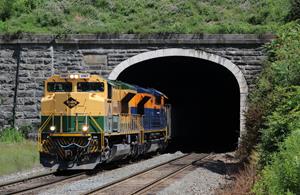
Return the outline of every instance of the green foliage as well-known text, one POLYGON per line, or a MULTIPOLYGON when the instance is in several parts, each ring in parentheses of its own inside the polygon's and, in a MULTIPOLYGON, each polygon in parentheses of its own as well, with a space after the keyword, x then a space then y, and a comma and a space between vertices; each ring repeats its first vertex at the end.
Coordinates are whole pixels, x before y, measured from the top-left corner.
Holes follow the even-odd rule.
POLYGON ((289 0, 291 1, 290 10, 289 15, 288 13, 287 19, 288 21, 299 20, 300 18, 300 0, 289 0))
POLYGON ((5 20, 11 17, 12 13, 12 6, 13 2, 10 0, 4 0, 0 1, 0 19, 4 21, 5 20))
POLYGON ((28 14, 39 6, 44 1, 42 0, 1 0, 0 3, 0 20, 4 21, 13 17, 17 17, 22 15, 24 14, 28 14))
POLYGON ((300 25, 295 22, 291 22, 278 29, 278 38, 266 46, 268 57, 265 67, 257 82, 257 88, 250 94, 249 108, 246 117, 247 134, 241 144, 242 148, 240 153, 245 154, 249 154, 255 145, 259 143, 257 147, 259 158, 259 167, 262 171, 261 178, 254 188, 254 192, 258 194, 299 194, 300 190, 299 186, 300 180, 300 136, 299 132, 300 126, 300 31, 300 25))
MULTIPOLYGON (((300 194, 300 134, 300 130, 295 127, 293 132, 280 146, 280 152, 276 153, 272 156, 271 164, 267 165, 263 170, 261 179, 257 183, 254 188, 254 192, 259 195, 262 194, 300 194)), ((299 125, 300 121, 299 116, 295 124, 299 125)))
POLYGON ((300 25, 294 23, 290 23, 285 25, 283 29, 279 31, 279 37, 273 42, 269 45, 270 56, 272 56, 274 61, 272 65, 274 75, 273 76, 273 81, 275 85, 287 86, 292 85, 300 85, 300 58, 299 54, 300 50, 300 25))
POLYGON ((129 0, 125 1, 121 0, 55 0, 51 1, 41 0, 1 0, 0 5, 0 32, 10 33, 21 32, 46 33, 56 33, 60 34, 69 33, 98 33, 102 32, 117 33, 141 33, 164 32, 187 33, 256 33, 275 32, 279 26, 283 23, 289 12, 290 4, 289 0, 238 0, 206 1, 191 0, 187 1, 175 0, 156 1, 154 0, 129 0))
POLYGON ((291 132, 291 131, 296 129, 300 129, 300 87, 293 86, 295 87, 277 88, 273 93, 275 102, 273 102, 273 106, 275 107, 274 111, 267 115, 265 121, 264 128, 261 129, 261 142, 259 147, 260 153, 260 164, 263 166, 270 162, 271 157, 273 153, 278 151, 280 145, 284 140, 291 132))
POLYGON ((268 56, 268 60, 257 82, 257 87, 250 95, 249 108, 246 117, 246 121, 247 135, 243 137, 239 151, 241 156, 247 156, 258 142, 260 137, 261 137, 262 144, 260 144, 261 155, 261 165, 263 166, 268 162, 269 156, 272 152, 277 151, 278 142, 283 141, 284 137, 288 135, 289 131, 289 127, 285 125, 295 116, 286 116, 289 114, 289 110, 284 110, 290 101, 295 103, 297 100, 297 88, 289 87, 294 85, 296 86, 300 85, 300 25, 295 22, 293 22, 283 26, 282 28, 278 30, 278 38, 266 46, 268 56), (273 136, 277 135, 277 130, 283 132, 284 136, 280 138, 272 138, 268 139, 268 135, 273 136), (276 143, 273 143, 273 139, 277 139, 276 143))
POLYGON ((258 105, 262 108, 264 117, 261 118, 260 126, 259 127, 262 134, 260 147, 261 153, 261 165, 263 166, 269 162, 270 156, 273 152, 277 151, 279 145, 291 131, 292 126, 296 124, 292 121, 297 120, 299 113, 300 92, 299 90, 300 80, 300 58, 299 54, 300 50, 300 25, 296 23, 290 23, 286 25, 279 31, 277 39, 267 46, 269 53, 270 62, 261 77, 258 83, 258 88, 256 91, 252 100, 254 105, 258 105))
POLYGON ((260 25, 276 21, 284 22, 286 16, 289 14, 290 10, 285 8, 290 8, 290 3, 289 1, 271 0, 266 0, 260 1, 252 0, 247 2, 251 3, 251 7, 257 11, 255 12, 250 14, 247 18, 249 23, 255 25, 260 25))
POLYGON ((21 132, 14 128, 6 128, 2 130, 0 134, 0 142, 9 143, 13 143, 20 142, 24 141, 24 137, 22 133, 23 132, 21 132))

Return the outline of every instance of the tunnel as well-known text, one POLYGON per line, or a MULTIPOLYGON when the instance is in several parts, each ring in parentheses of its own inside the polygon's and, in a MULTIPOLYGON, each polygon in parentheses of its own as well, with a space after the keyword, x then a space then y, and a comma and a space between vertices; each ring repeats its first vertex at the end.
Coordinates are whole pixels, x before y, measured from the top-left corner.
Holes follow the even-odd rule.
POLYGON ((168 102, 172 107, 172 138, 168 147, 168 151, 197 152, 223 152, 232 151, 236 149, 238 145, 238 140, 240 133, 240 92, 238 83, 234 75, 226 68, 217 63, 197 58, 189 57, 180 57, 172 56, 170 57, 160 57, 139 62, 125 69, 118 75, 117 80, 118 80, 143 87, 156 89, 164 93, 169 98, 168 102))

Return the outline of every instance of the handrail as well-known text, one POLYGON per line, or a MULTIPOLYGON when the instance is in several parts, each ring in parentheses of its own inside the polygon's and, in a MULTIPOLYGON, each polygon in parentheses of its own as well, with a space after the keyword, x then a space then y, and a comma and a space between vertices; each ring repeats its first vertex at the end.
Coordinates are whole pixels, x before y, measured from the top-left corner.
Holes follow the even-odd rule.
POLYGON ((140 115, 136 115, 126 114, 122 113, 119 118, 120 122, 120 129, 122 132, 131 131, 136 131, 140 130, 140 124, 142 119, 140 115))
POLYGON ((101 137, 100 144, 102 151, 104 148, 104 130, 97 122, 94 118, 93 116, 89 116, 92 120, 94 124, 95 124, 98 129, 100 129, 100 135, 101 137))
POLYGON ((51 114, 51 116, 50 114, 46 120, 38 130, 38 150, 41 151, 41 134, 44 129, 48 124, 49 123, 51 118, 52 118, 53 114, 51 114))
POLYGON ((104 130, 97 122, 94 118, 93 116, 89 116, 92 120, 94 124, 95 124, 98 129, 100 129, 100 131, 104 132, 104 130))

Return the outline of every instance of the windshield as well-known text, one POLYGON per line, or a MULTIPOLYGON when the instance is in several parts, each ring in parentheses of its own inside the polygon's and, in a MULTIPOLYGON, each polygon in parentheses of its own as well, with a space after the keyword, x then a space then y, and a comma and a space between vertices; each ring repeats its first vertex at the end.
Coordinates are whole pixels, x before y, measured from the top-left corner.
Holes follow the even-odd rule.
POLYGON ((50 82, 47 84, 47 88, 48 92, 71 92, 72 90, 72 83, 68 82, 50 82))
POLYGON ((103 92, 104 90, 104 83, 102 82, 78 82, 77 85, 77 91, 80 92, 103 92))

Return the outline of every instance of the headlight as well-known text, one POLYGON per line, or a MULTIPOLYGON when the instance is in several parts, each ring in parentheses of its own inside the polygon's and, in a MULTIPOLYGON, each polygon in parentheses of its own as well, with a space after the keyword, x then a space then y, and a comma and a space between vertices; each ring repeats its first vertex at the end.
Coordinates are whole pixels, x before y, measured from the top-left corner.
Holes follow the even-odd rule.
POLYGON ((79 77, 79 75, 77 74, 73 74, 69 75, 69 78, 72 79, 78 79, 79 77))
POLYGON ((53 131, 51 132, 55 131, 56 127, 54 126, 50 126, 50 131, 53 131))
POLYGON ((85 132, 87 132, 89 127, 87 126, 89 125, 83 125, 82 127, 82 131, 85 132))

